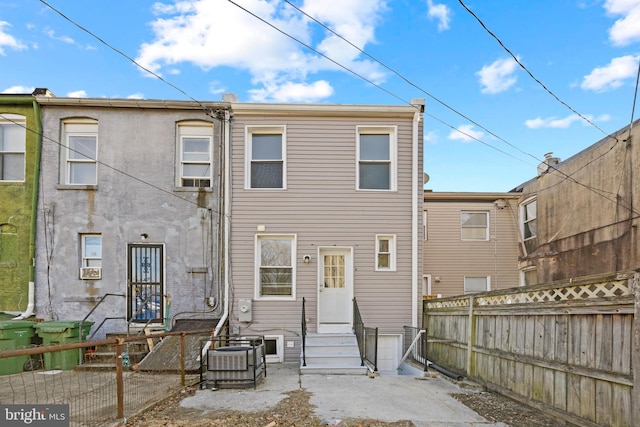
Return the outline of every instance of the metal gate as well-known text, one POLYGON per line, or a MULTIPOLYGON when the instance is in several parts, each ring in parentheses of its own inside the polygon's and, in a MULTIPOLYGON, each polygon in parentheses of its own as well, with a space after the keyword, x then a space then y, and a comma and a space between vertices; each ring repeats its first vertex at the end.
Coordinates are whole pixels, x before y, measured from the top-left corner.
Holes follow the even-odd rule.
POLYGON ((163 245, 130 244, 128 248, 128 307, 127 318, 134 321, 157 323, 162 322, 164 317, 163 300, 164 262, 163 245))

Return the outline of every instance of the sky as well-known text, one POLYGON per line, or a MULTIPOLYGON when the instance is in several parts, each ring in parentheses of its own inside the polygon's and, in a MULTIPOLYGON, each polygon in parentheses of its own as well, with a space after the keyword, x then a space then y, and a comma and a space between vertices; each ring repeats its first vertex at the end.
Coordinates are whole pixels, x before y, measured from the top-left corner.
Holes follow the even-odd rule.
POLYGON ((424 189, 459 192, 505 192, 532 178, 547 152, 563 161, 639 118, 640 105, 634 106, 640 58, 640 0, 158 0, 121 0, 99 1, 75 0, 0 0, 0 93, 31 93, 34 88, 47 88, 57 97, 119 98, 221 101, 223 93, 236 93, 240 102, 403 105, 415 98, 425 98, 424 133, 424 168, 430 179, 424 189))

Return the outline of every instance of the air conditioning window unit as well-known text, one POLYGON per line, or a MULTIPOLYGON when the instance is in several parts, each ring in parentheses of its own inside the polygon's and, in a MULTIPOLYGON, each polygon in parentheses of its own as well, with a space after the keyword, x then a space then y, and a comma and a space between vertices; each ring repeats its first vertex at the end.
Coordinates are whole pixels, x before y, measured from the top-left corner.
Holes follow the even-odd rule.
POLYGON ((84 267, 80 269, 80 278, 83 280, 100 280, 101 278, 101 268, 99 267, 84 267))

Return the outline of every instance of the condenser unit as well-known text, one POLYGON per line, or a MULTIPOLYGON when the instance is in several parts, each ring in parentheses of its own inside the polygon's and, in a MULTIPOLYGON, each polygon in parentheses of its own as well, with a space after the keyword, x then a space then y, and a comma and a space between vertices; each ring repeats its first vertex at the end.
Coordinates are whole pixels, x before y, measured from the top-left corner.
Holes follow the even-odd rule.
POLYGON ((250 345, 234 345, 209 349, 207 352, 207 367, 206 380, 208 388, 239 388, 251 386, 255 387, 262 379, 266 374, 266 366, 264 350, 264 344, 261 342, 250 345))

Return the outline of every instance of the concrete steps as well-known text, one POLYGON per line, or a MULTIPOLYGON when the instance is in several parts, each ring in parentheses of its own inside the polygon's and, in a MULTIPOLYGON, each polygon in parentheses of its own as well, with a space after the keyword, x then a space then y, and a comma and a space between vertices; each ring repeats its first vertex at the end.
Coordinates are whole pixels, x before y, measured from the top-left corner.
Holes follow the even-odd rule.
MULTIPOLYGON (((115 370, 116 366, 116 348, 114 344, 98 346, 93 351, 89 350, 85 353, 83 363, 73 368, 78 371, 102 371, 115 370)), ((123 367, 127 368, 139 363, 149 352, 146 341, 141 341, 137 342, 127 342, 122 345, 121 353, 123 357, 123 367)), ((109 333, 106 338, 126 337, 126 333, 109 333)))
POLYGON ((368 368, 362 364, 355 334, 352 333, 348 334, 307 334, 306 339, 306 366, 304 366, 301 353, 301 363, 300 370, 302 374, 313 374, 354 375, 363 375, 367 373, 368 368))

